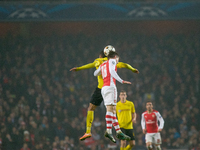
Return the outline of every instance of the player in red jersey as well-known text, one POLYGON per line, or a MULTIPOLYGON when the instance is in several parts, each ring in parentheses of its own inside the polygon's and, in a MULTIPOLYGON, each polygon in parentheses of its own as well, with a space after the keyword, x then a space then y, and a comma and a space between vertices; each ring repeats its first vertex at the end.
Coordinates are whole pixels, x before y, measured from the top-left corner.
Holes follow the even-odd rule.
POLYGON ((117 95, 116 80, 121 83, 124 84, 131 84, 131 82, 125 81, 120 78, 117 73, 117 68, 116 66, 119 60, 119 55, 115 52, 111 51, 108 56, 108 61, 106 61, 100 65, 100 67, 94 72, 94 76, 102 75, 104 84, 103 85, 101 92, 102 95, 104 100, 104 103, 106 107, 106 125, 107 129, 105 133, 105 137, 109 138, 112 142, 116 143, 116 141, 112 135, 112 125, 113 125, 117 133, 116 135, 118 139, 125 140, 130 140, 130 137, 124 134, 120 129, 118 121, 116 117, 116 113, 117 95))
POLYGON ((162 117, 159 112, 153 109, 153 105, 151 101, 147 101, 146 103, 146 107, 147 111, 145 111, 142 115, 141 120, 141 124, 143 131, 144 134, 147 134, 145 135, 146 145, 148 150, 152 150, 153 149, 153 145, 151 144, 155 144, 156 150, 161 150, 160 144, 161 145, 162 143, 160 133, 162 130, 164 126, 164 121, 162 117), (158 120, 159 122, 159 127, 158 124, 158 120))

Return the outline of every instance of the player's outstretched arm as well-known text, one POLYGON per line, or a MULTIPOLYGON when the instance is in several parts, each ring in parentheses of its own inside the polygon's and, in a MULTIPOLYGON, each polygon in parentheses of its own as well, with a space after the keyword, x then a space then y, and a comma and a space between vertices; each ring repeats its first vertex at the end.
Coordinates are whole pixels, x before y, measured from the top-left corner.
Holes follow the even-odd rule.
POLYGON ((78 70, 75 70, 78 68, 76 67, 73 68, 69 70, 72 71, 74 72, 78 70))
POLYGON ((138 69, 133 68, 132 66, 126 63, 120 62, 118 62, 117 67, 118 68, 125 68, 131 70, 133 72, 138 74, 139 73, 138 69))
POLYGON ((126 84, 130 84, 132 83, 128 81, 124 81, 121 83, 126 84))
POLYGON ((96 67, 95 66, 95 62, 91 63, 78 67, 75 67, 69 70, 72 71, 78 71, 88 69, 96 67))

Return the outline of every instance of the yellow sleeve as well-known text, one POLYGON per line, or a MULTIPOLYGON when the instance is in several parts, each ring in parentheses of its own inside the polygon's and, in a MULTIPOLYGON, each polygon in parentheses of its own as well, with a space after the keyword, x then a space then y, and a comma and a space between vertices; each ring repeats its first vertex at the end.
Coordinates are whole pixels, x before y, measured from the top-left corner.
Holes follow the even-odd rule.
POLYGON ((87 69, 98 67, 102 64, 100 63, 99 59, 94 59, 96 60, 92 63, 87 64, 76 68, 76 71, 87 69))
POLYGON ((136 69, 134 68, 130 65, 126 63, 120 62, 118 62, 117 67, 118 68, 125 68, 131 70, 132 72, 136 72, 136 69))
POLYGON ((76 71, 87 69, 94 68, 95 66, 95 62, 91 63, 90 63, 76 68, 76 71))

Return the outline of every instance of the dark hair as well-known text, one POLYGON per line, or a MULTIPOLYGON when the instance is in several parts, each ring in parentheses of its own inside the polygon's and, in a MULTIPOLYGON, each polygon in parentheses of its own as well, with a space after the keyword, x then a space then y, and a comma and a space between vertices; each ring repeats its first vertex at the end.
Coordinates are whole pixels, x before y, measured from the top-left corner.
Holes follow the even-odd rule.
POLYGON ((145 101, 147 105, 147 103, 152 103, 153 104, 152 100, 148 99, 145 101))
POLYGON ((107 59, 114 58, 115 56, 119 57, 118 53, 113 51, 110 51, 107 57, 109 58, 107 59))
POLYGON ((126 91, 125 90, 121 90, 120 93, 126 93, 126 91))
POLYGON ((105 58, 106 56, 104 53, 103 49, 99 54, 102 58, 105 58))

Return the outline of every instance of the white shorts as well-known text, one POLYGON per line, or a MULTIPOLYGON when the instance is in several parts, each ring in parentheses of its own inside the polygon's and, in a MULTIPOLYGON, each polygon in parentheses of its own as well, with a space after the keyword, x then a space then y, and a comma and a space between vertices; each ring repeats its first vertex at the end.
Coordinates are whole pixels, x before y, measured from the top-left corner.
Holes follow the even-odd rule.
POLYGON ((146 133, 145 138, 146 143, 150 142, 154 144, 162 144, 162 142, 160 132, 156 133, 146 133))
POLYGON ((116 105, 117 103, 117 90, 116 86, 104 86, 101 91, 102 96, 104 100, 104 105, 107 105, 105 106, 110 105, 116 105))

